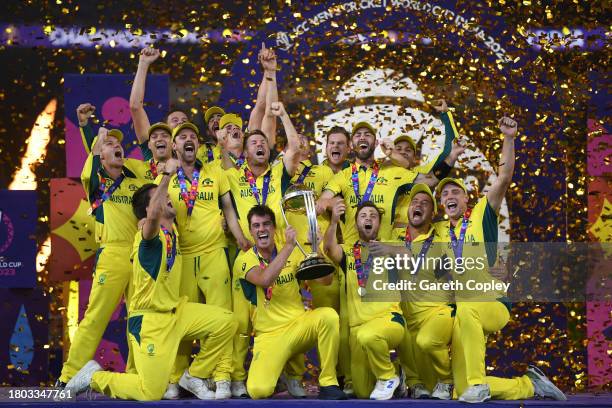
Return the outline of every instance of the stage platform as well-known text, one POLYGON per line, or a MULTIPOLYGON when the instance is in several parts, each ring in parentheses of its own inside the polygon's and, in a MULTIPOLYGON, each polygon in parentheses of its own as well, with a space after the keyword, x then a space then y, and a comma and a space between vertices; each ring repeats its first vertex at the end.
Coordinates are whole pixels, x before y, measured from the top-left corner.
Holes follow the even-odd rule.
MULTIPOLYGON (((258 408, 328 408, 339 406, 358 408, 387 406, 397 408, 410 405, 428 408, 436 408, 465 407, 469 405, 455 401, 420 400, 404 399, 395 399, 387 401, 352 400, 342 401, 321 401, 311 398, 297 400, 281 395, 270 399, 262 400, 236 399, 220 401, 205 401, 194 399, 184 399, 172 401, 140 402, 115 400, 94 394, 92 401, 80 396, 76 402, 70 403, 2 403, 1 407, 23 407, 29 405, 37 407, 56 407, 60 406, 77 407, 93 407, 112 406, 117 408, 122 407, 140 407, 144 405, 160 405, 167 408, 174 407, 201 406, 216 406, 220 408, 237 408, 241 407, 258 408)), ((537 400, 507 401, 491 401, 486 403, 474 405, 482 408, 489 407, 509 408, 514 407, 535 407, 539 408, 558 407, 612 407, 612 394, 586 394, 570 395, 567 401, 537 400)))

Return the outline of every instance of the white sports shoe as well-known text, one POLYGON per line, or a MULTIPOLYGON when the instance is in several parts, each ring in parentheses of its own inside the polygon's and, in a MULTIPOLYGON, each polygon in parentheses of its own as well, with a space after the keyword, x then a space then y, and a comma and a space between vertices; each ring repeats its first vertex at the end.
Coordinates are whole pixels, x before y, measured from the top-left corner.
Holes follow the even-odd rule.
POLYGON ((465 391, 458 399, 460 402, 473 403, 481 403, 487 401, 491 399, 490 388, 488 384, 480 384, 476 385, 473 385, 467 388, 465 391))
POLYGON ((75 396, 86 391, 89 387, 91 383, 92 379, 92 375, 96 372, 103 371, 102 367, 94 360, 90 360, 74 375, 66 385, 65 390, 70 392, 75 396))
POLYGON ((370 399, 375 400, 388 400, 392 398, 395 390, 399 385, 400 382, 399 377, 394 377, 388 380, 377 380, 375 387, 370 396, 370 399))
POLYGON ((448 400, 452 399, 453 391, 453 384, 445 383, 438 382, 435 387, 431 395, 431 399, 448 400))
POLYGON ((283 373, 280 377, 281 382, 283 382, 287 389, 290 395, 295 398, 306 398, 307 394, 303 387, 302 383, 299 379, 289 378, 283 373))
POLYGON ((551 398, 557 400, 567 400, 567 398, 562 391, 553 384, 545 375, 540 369, 535 366, 531 365, 528 369, 526 373, 532 383, 534 387, 534 394, 541 398, 551 398))
POLYGON ((198 398, 202 400, 215 400, 215 392, 210 389, 207 384, 207 380, 191 376, 186 369, 179 381, 179 385, 184 389, 194 394, 198 398))
POLYGON ((217 381, 216 384, 215 399, 217 400, 228 399, 232 397, 232 394, 230 386, 230 381, 224 380, 220 381, 217 381))
POLYGON ((231 391, 232 397, 237 398, 248 398, 248 393, 244 381, 232 381, 231 384, 231 391))
POLYGON ((354 391, 352 387, 352 383, 349 382, 344 385, 343 392, 348 396, 346 397, 350 398, 354 397, 354 391))
POLYGON ((410 398, 415 399, 428 399, 431 397, 430 393, 427 389, 424 384, 420 383, 417 383, 410 387, 410 398))
POLYGON ((169 383, 167 387, 166 391, 163 396, 162 399, 167 400, 175 400, 179 399, 180 395, 180 390, 178 384, 174 383, 169 383))

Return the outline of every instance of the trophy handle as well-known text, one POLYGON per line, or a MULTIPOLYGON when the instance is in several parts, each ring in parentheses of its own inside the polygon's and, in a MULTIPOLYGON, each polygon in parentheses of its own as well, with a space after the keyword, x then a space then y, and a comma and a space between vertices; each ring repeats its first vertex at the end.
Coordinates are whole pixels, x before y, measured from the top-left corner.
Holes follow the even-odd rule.
MULTIPOLYGON (((284 220, 287 226, 291 226, 288 221, 283 208, 284 199, 282 197, 281 199, 280 206, 280 210, 284 220)), ((296 238, 296 242, 297 246, 306 258, 308 255, 303 248, 297 239, 296 238)))
POLYGON ((308 232, 312 250, 310 255, 315 257, 318 252, 318 240, 317 231, 318 225, 316 211, 316 207, 314 198, 314 194, 312 191, 308 191, 304 197, 306 210, 306 214, 308 219, 309 227, 308 232))

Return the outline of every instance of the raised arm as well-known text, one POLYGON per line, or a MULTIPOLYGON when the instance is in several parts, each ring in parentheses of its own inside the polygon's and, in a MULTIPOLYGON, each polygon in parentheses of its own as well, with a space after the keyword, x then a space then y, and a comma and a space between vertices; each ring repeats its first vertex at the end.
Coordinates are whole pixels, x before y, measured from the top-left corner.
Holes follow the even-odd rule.
POLYGON ((502 117, 499 121, 499 128, 504 137, 500 162, 497 178, 487 193, 487 199, 491 207, 498 213, 505 195, 511 183, 514 170, 515 160, 515 150, 514 143, 517 132, 517 122, 510 118, 506 117, 502 117))
POLYGON ((129 101, 131 114, 134 125, 135 132, 139 143, 142 143, 148 140, 148 131, 150 127, 149 119, 144 108, 144 98, 146 83, 146 78, 149 66, 159 57, 159 50, 154 48, 146 47, 141 50, 137 71, 132 87, 129 101))
POLYGON ((178 161, 175 159, 169 159, 164 166, 164 172, 169 174, 163 174, 160 182, 155 190, 147 208, 147 216, 142 228, 142 236, 144 240, 149 240, 155 237, 159 234, 160 227, 160 223, 164 209, 168 201, 168 188, 172 174, 175 173, 178 166, 178 161))
POLYGON ((276 60, 276 56, 273 50, 269 49, 267 55, 266 53, 267 59, 262 59, 262 64, 264 67, 264 80, 266 89, 265 106, 265 113, 261 125, 262 132, 267 136, 271 149, 276 145, 277 118, 271 111, 271 107, 273 103, 278 102, 278 91, 276 73, 277 64, 276 60))
POLYGON ((268 287, 273 284, 283 268, 296 245, 296 231, 290 226, 288 226, 285 231, 286 242, 281 250, 268 266, 263 269, 259 267, 254 267, 246 273, 245 279, 255 285, 262 287, 268 287))
POLYGON ((252 243, 247 239, 245 238, 241 228, 238 221, 235 210, 232 204, 231 192, 227 192, 221 196, 221 200, 223 212, 229 228, 233 235, 236 239, 238 246, 245 252, 252 247, 252 243))
POLYGON ((87 153, 90 153, 95 137, 92 127, 89 123, 89 118, 94 114, 96 107, 89 103, 85 103, 79 105, 76 110, 79 128, 83 143, 87 153))
POLYGON ((346 211, 346 206, 343 200, 337 200, 332 209, 331 221, 325 233, 324 240, 324 250, 328 257, 338 265, 342 261, 343 253, 342 247, 337 243, 337 229, 340 218, 346 211))
POLYGON ((287 147, 283 159, 284 164, 288 174, 293 177, 299 165, 299 154, 300 144, 298 134, 291 121, 287 112, 281 102, 275 102, 271 104, 270 109, 271 113, 276 117, 280 117, 282 123, 287 137, 287 147))

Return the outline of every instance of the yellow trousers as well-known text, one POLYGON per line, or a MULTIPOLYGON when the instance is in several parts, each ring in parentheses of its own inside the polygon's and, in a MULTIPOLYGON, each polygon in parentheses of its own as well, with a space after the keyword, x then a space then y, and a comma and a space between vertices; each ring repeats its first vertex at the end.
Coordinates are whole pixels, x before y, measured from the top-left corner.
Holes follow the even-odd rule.
MULTIPOLYGON (((227 251, 224 247, 207 253, 183 254, 181 277, 179 296, 187 296, 190 302, 199 303, 203 301, 207 304, 221 307, 227 310, 232 310, 232 305, 230 285, 230 274, 227 251)), ((175 366, 170 382, 176 383, 180 378, 184 370, 188 367, 193 344, 189 341, 183 341, 179 347, 177 354, 175 366)))
POLYGON ((428 307, 423 307, 417 303, 409 304, 402 302, 402 309, 406 318, 406 332, 400 348, 400 359, 406 373, 406 381, 409 387, 419 383, 424 384, 431 391, 437 382, 453 383, 449 350, 453 326, 453 308, 446 304, 432 305, 428 307))
POLYGON ((350 337, 351 369, 353 389, 357 398, 369 398, 377 380, 387 380, 397 376, 396 370, 390 358, 390 351, 399 346, 404 336, 405 329, 403 317, 398 313, 389 313, 389 315, 377 318, 358 326, 350 327, 350 337))
MULTIPOLYGON (((231 377, 232 381, 245 381, 247 377, 247 371, 245 367, 245 362, 249 348, 252 330, 252 318, 255 311, 255 306, 244 296, 239 279, 232 279, 232 308, 236 320, 238 324, 238 329, 233 342, 232 372, 231 377)), ((296 354, 289 359, 285 368, 286 375, 290 378, 301 378, 305 369, 305 360, 303 354, 296 354)))
MULTIPOLYGON (((60 378, 61 382, 68 382, 85 363, 92 359, 113 313, 120 301, 122 296, 125 296, 126 306, 129 306, 129 301, 132 291, 131 284, 132 266, 130 259, 132 247, 127 245, 105 245, 100 248, 97 255, 87 310, 74 335, 67 359, 64 364, 60 378)), ((126 365, 126 371, 133 371, 133 358, 130 344, 128 341, 129 355, 126 365)))
POLYGON ((273 332, 258 334, 255 338, 252 360, 247 381, 247 390, 252 399, 266 398, 273 394, 278 379, 285 365, 291 357, 297 354, 302 355, 316 344, 321 361, 321 371, 319 377, 320 386, 338 385, 336 374, 336 368, 339 344, 339 318, 336 312, 330 308, 319 308, 305 312, 301 317, 283 328, 273 332))
POLYGON ((201 348, 189 369, 190 375, 201 378, 210 378, 214 372, 214 381, 229 380, 231 367, 232 341, 237 325, 231 312, 219 307, 194 303, 183 303, 178 305, 175 312, 160 313, 156 312, 146 312, 130 316, 128 323, 137 374, 117 373, 103 371, 94 373, 91 385, 92 389, 114 398, 140 400, 160 400, 166 390, 173 368, 174 357, 181 341, 197 339, 201 340, 201 348))
POLYGON ((479 384, 489 384, 492 398, 503 400, 515 400, 533 397, 534 393, 533 386, 529 378, 525 376, 508 379, 490 376, 486 375, 485 366, 486 336, 503 328, 509 320, 509 311, 502 302, 458 302, 453 330, 451 350, 452 370, 457 395, 461 395, 469 386, 479 384))

